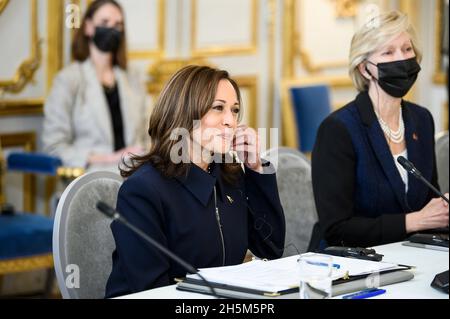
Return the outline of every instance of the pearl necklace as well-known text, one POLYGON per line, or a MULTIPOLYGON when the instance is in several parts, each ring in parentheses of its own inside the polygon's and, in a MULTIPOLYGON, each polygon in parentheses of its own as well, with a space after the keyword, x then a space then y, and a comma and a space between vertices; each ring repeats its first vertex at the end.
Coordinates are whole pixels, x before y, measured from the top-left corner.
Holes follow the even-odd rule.
POLYGON ((390 129, 389 125, 376 113, 378 121, 384 133, 388 138, 391 141, 396 144, 399 144, 403 142, 404 138, 404 131, 405 133, 404 122, 402 116, 402 112, 400 111, 398 127, 398 130, 394 131, 390 129))

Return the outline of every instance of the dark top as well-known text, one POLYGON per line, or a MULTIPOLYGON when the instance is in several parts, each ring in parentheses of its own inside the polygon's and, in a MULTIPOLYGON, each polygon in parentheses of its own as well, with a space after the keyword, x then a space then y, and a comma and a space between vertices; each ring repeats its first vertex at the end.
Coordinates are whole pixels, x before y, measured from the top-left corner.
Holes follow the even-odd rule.
MULTIPOLYGON (((243 261, 248 248, 258 257, 271 259, 282 257, 285 235, 285 220, 278 193, 275 174, 259 174, 247 168, 236 186, 229 185, 221 177, 221 167, 214 163, 209 174, 192 163, 187 177, 166 178, 150 164, 145 164, 123 183, 118 193, 117 208, 126 219, 190 264, 195 268, 213 267, 239 264, 243 261), (219 216, 216 216, 216 202, 219 216), (216 201, 214 194, 216 188, 216 201)), ((117 249, 113 253, 113 266, 106 288, 106 298, 142 291, 174 283, 174 278, 184 277, 187 271, 138 237, 122 225, 114 221, 111 226, 117 249)))
MULTIPOLYGON (((384 135, 375 114, 367 91, 359 94, 355 100, 326 118, 319 128, 316 142, 312 155, 312 178, 314 194, 321 228, 329 245, 358 246, 366 247, 404 240, 406 236, 405 213, 421 210, 435 195, 422 183, 410 174, 408 180, 408 191, 405 195, 405 187, 395 163, 384 135)), ((402 100, 403 117, 405 128, 405 138, 408 158, 434 186, 438 188, 434 146, 434 123, 430 112, 424 108, 402 100)))
POLYGON ((117 84, 114 87, 110 88, 103 86, 104 90, 111 117, 113 131, 114 143, 114 150, 116 151, 121 149, 125 147, 124 137, 124 133, 122 115, 120 105, 120 101, 118 89, 117 84))

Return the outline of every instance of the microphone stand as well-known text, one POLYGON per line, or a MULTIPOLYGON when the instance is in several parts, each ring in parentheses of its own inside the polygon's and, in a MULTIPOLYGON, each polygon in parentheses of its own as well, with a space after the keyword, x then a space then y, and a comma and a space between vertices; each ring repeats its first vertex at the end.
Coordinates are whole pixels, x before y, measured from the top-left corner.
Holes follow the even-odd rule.
POLYGON ((198 270, 163 246, 158 242, 146 234, 141 230, 130 223, 123 217, 114 209, 102 201, 98 201, 96 207, 97 209, 109 218, 110 218, 121 223, 149 243, 155 247, 161 252, 168 257, 176 262, 188 271, 189 273, 198 275, 205 283, 210 289, 213 296, 219 298, 215 290, 211 284, 200 274, 198 270))

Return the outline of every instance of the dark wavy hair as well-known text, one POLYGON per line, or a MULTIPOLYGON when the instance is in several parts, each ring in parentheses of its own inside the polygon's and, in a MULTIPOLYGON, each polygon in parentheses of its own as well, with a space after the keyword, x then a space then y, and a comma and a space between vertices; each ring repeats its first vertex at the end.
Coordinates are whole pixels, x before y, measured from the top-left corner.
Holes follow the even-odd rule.
MULTIPOLYGON (((72 56, 74 60, 82 62, 86 60, 90 55, 89 43, 90 41, 89 37, 84 34, 86 25, 86 20, 91 20, 99 8, 107 4, 111 4, 117 7, 121 12, 124 19, 125 19, 124 12, 121 6, 117 1, 113 0, 95 0, 87 8, 82 20, 80 28, 76 32, 72 42, 72 56)), ((126 42, 125 21, 124 23, 123 35, 121 41, 121 42, 117 51, 113 57, 113 65, 117 65, 124 70, 127 70, 126 42)))
MULTIPOLYGON (((215 69, 207 66, 197 66, 191 65, 181 69, 174 74, 165 85, 157 101, 149 121, 148 133, 151 139, 150 151, 142 156, 132 155, 130 164, 122 160, 121 175, 125 177, 129 177, 144 164, 150 163, 166 177, 171 177, 187 175, 191 163, 173 163, 170 157, 171 151, 175 144, 179 143, 181 139, 171 139, 171 134, 180 128, 186 129, 191 136, 195 120, 200 120, 210 109, 213 103, 219 82, 224 79, 228 80, 235 89, 239 104, 241 104, 241 95, 237 84, 229 75, 227 71, 215 69)), ((221 174, 224 180, 231 184, 235 184, 242 172, 240 164, 235 162, 226 161, 223 154, 221 165, 221 174)))

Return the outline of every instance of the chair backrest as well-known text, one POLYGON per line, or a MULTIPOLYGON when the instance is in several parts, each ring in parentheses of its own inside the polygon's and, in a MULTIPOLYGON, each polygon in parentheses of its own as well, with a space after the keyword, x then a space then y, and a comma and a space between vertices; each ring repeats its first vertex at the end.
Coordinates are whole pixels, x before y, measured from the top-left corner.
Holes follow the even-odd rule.
POLYGON ((449 132, 445 131, 437 135, 435 146, 436 150, 436 160, 437 164, 438 180, 440 188, 442 193, 446 193, 449 192, 449 132))
POLYGON ((111 220, 96 210, 96 203, 101 200, 115 208, 118 191, 123 180, 118 174, 104 171, 95 171, 81 176, 74 180, 64 191, 58 204, 55 219, 53 234, 53 252, 56 276, 63 298, 104 298, 106 283, 112 269, 112 253, 115 248, 115 244, 110 227, 111 220))
POLYGON ((330 114, 331 110, 330 95, 328 86, 324 85, 314 85, 316 86, 292 87, 290 90, 297 128, 300 151, 306 153, 311 152, 315 142, 317 131, 322 121, 330 114))
POLYGON ((299 253, 307 252, 310 241, 314 225, 318 220, 313 194, 311 175, 311 165, 307 158, 297 150, 289 148, 282 147, 269 150, 261 156, 272 162, 276 167, 278 189, 286 220, 286 230, 285 251, 283 256, 297 255, 297 251, 289 245, 292 244, 298 249, 299 253))

